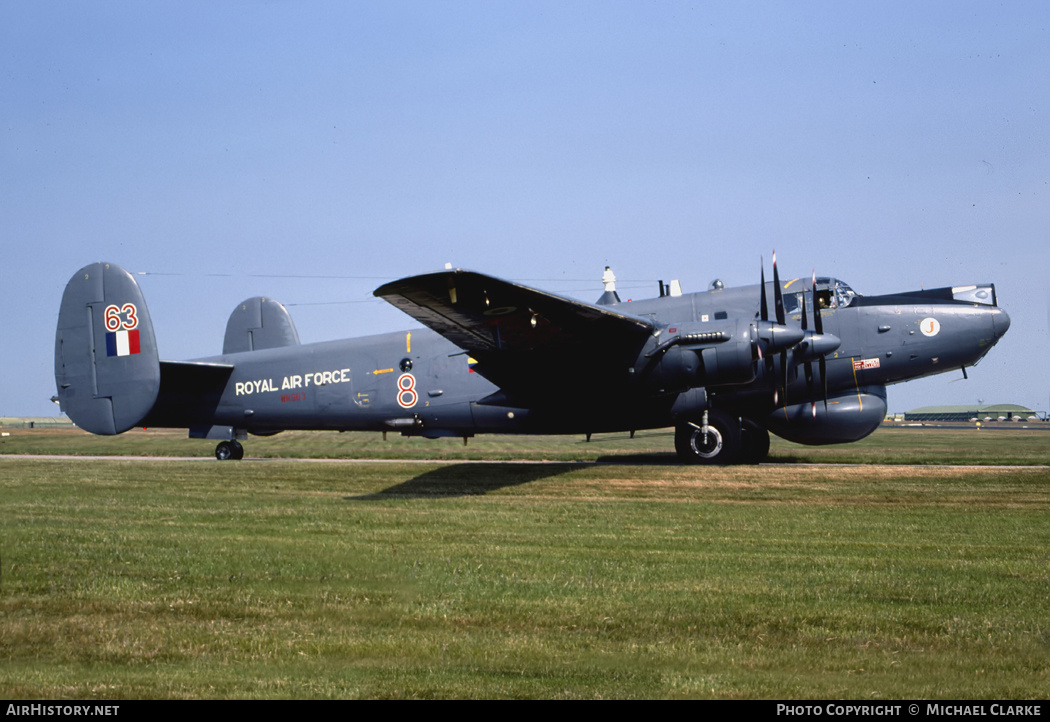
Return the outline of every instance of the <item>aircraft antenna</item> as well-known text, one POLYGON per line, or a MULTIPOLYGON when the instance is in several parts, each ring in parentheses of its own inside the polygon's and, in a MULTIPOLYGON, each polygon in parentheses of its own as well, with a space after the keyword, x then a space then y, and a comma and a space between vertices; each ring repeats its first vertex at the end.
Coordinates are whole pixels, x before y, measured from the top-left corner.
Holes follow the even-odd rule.
POLYGON ((620 299, 616 291, 615 283, 616 279, 615 275, 609 266, 606 266, 602 277, 602 281, 604 285, 604 292, 596 303, 599 305, 608 305, 620 303, 620 299))

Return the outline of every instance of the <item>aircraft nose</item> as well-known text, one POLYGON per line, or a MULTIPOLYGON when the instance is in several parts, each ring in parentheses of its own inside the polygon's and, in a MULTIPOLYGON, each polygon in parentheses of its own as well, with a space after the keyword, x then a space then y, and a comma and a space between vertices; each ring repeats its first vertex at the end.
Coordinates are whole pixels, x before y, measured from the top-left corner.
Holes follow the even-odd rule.
POLYGON ((995 308, 993 315, 993 330, 996 340, 1002 337, 1010 327, 1011 323, 1010 317, 1005 311, 1000 308, 995 308))

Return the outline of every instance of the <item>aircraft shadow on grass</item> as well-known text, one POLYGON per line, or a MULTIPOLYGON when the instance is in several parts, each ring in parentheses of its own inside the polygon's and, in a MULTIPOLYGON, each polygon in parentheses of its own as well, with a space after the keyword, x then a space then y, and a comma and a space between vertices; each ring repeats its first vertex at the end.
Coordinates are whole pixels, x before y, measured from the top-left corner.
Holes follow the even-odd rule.
POLYGON ((395 498, 439 498, 482 495, 506 488, 518 486, 553 477, 596 464, 609 465, 670 466, 678 464, 677 459, 673 454, 648 453, 646 454, 616 455, 603 456, 594 462, 534 463, 471 463, 453 464, 422 473, 418 476, 375 493, 344 498, 349 501, 371 501, 395 498))
POLYGON ((607 455, 597 458, 594 463, 606 465, 666 466, 673 466, 680 465, 680 461, 677 456, 671 453, 650 452, 646 453, 622 454, 607 455))
POLYGON ((465 463, 445 466, 425 472, 413 478, 375 493, 344 498, 349 501, 372 501, 396 498, 441 498, 482 495, 502 489, 521 485, 560 475, 582 467, 580 463, 531 463, 481 464, 465 463))

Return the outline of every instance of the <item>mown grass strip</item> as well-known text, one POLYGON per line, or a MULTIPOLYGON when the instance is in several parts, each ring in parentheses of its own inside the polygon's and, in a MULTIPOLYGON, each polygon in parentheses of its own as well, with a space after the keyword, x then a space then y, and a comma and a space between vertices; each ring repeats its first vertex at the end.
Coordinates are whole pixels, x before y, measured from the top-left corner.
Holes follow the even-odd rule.
MULTIPOLYGON (((605 461, 619 463, 676 464, 672 430, 639 431, 633 439, 627 434, 596 434, 589 442, 582 436, 480 436, 469 440, 408 438, 371 432, 287 432, 270 437, 251 437, 244 443, 248 457, 276 458, 462 460, 605 461)), ((868 438, 854 444, 810 447, 772 438, 770 461, 780 463, 918 464, 925 465, 1050 465, 1050 424, 1039 424, 1029 428, 1002 428, 978 430, 971 426, 947 428, 916 428, 885 425, 868 438)), ((11 435, 0 440, 0 454, 49 454, 213 457, 215 442, 187 439, 184 430, 134 430, 115 437, 96 437, 77 429, 11 430, 11 435)))
POLYGON ((779 467, 708 469, 655 466, 349 464, 50 461, 0 458, 0 692, 11 698, 536 697, 1043 698, 1050 681, 1049 471, 779 467))

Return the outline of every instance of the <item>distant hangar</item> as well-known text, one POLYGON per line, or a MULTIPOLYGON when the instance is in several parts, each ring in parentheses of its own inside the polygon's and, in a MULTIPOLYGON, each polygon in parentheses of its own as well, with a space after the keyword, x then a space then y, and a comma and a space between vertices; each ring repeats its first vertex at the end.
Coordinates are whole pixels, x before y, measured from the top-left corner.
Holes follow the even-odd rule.
POLYGON ((925 422, 931 421, 950 422, 1027 422, 1042 421, 1037 412, 1022 406, 1013 404, 998 404, 994 405, 970 406, 961 405, 953 406, 930 406, 917 408, 904 414, 904 421, 925 422))

